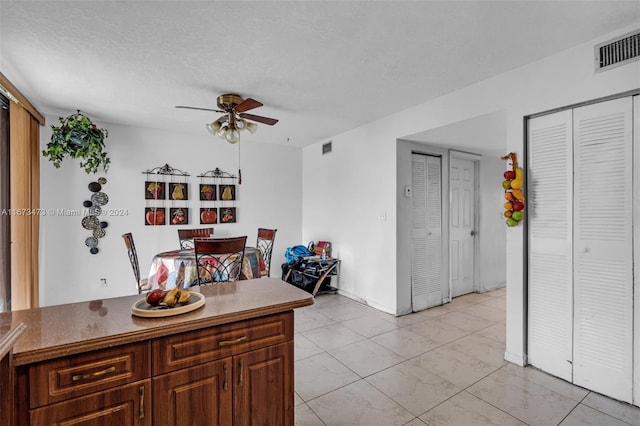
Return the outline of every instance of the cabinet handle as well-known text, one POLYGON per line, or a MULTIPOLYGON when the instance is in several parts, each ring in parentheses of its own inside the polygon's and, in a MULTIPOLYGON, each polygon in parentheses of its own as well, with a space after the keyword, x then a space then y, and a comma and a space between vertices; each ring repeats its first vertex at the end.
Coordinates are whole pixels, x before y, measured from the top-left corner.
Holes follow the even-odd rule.
POLYGON ((242 336, 234 340, 222 341, 219 342, 219 345, 222 346, 228 346, 240 343, 247 340, 247 336, 245 335, 246 336, 242 336))
POLYGON ((72 382, 76 382, 78 381, 90 379, 102 376, 116 371, 116 367, 112 366, 103 370, 81 375, 76 375, 72 376, 72 382))
POLYGON ((228 387, 228 367, 226 363, 223 364, 224 375, 223 390, 225 390, 226 391, 228 387))
POLYGON ((144 386, 140 386, 139 391, 139 398, 140 402, 139 415, 139 419, 143 419, 144 417, 144 386))
POLYGON ((243 385, 244 380, 243 375, 244 377, 243 370, 243 360, 240 360, 239 363, 240 372, 239 375, 239 384, 238 382, 239 387, 242 387, 243 385))

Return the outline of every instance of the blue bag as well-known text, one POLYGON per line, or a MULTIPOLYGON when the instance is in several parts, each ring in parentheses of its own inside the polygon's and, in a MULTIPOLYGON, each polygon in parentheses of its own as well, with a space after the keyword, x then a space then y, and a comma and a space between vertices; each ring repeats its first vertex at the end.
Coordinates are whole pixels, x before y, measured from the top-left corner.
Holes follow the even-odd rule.
POLYGON ((297 245, 292 247, 288 247, 285 252, 285 258, 288 263, 292 263, 296 261, 301 258, 305 257, 312 256, 312 253, 305 246, 301 245, 297 245))

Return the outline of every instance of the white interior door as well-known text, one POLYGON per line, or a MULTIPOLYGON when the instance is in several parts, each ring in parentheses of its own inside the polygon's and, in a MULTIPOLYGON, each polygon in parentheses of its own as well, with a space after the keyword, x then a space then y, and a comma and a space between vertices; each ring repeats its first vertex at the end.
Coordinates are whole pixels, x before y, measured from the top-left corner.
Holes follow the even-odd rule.
POLYGON ((633 240, 632 129, 632 99, 628 97, 574 109, 574 147, 575 153, 574 188, 574 353, 573 357, 574 383, 618 399, 632 402, 633 312, 633 240))
POLYGON ((474 291, 474 248, 475 198, 475 162, 468 160, 450 157, 450 211, 450 243, 451 281, 452 297, 463 295, 474 291))
POLYGON ((572 304, 572 215, 573 208, 572 189, 573 160, 572 143, 572 110, 568 110, 528 120, 528 164, 526 213, 528 217, 529 234, 528 265, 528 360, 532 365, 568 381, 572 381, 572 329, 573 325, 572 304))
POLYGON ((437 157, 413 153, 412 158, 412 251, 411 269, 412 308, 414 312, 442 304, 442 267, 441 214, 441 158, 437 157))

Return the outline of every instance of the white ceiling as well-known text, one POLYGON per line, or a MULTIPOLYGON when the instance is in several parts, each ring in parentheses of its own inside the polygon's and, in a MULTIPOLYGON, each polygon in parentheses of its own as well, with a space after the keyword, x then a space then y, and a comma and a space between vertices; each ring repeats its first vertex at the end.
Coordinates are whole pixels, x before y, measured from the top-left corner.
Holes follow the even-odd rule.
POLYGON ((175 104, 214 108, 217 94, 232 92, 264 102, 264 106, 250 112, 280 119, 274 127, 260 125, 257 134, 242 137, 267 142, 303 146, 334 135, 595 38, 640 20, 640 1, 232 1, 37 1, 0 1, 0 70, 45 114, 66 115, 80 109, 101 124, 116 123, 206 134, 204 124, 218 118, 217 113, 174 109, 175 104))

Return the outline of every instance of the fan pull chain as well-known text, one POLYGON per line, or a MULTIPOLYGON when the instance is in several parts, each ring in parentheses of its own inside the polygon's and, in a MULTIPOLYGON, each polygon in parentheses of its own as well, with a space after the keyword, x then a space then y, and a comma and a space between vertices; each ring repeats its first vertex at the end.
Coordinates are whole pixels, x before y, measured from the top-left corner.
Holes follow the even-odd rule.
POLYGON ((239 166, 238 175, 238 184, 240 185, 242 182, 241 168, 240 166, 241 162, 240 149, 240 141, 238 144, 238 162, 239 166))

